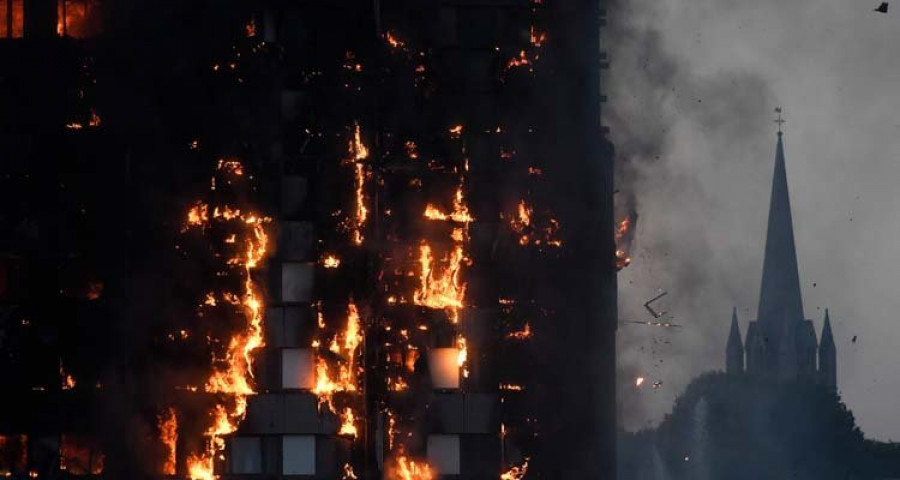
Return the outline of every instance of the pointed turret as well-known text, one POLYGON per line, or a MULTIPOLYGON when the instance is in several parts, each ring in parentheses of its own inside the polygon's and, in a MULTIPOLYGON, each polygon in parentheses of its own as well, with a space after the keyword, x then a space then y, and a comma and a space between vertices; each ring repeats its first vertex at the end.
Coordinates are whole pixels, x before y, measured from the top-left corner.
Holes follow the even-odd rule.
POLYGON ((750 322, 748 326, 746 338, 746 372, 759 375, 766 373, 768 358, 768 352, 767 347, 768 343, 761 332, 757 322, 750 322))
POLYGON ((736 308, 733 308, 731 325, 726 350, 726 372, 730 374, 739 374, 744 372, 744 347, 741 339, 738 321, 736 308))
POLYGON ((830 321, 828 308, 826 309, 823 329, 819 346, 819 380, 821 384, 835 390, 837 386, 836 379, 836 350, 830 321))
POLYGON ((766 241, 764 261, 758 312, 758 319, 761 323, 772 325, 770 333, 780 334, 784 331, 782 324, 804 319, 799 276, 785 163, 783 140, 783 133, 779 130, 778 135, 766 241))

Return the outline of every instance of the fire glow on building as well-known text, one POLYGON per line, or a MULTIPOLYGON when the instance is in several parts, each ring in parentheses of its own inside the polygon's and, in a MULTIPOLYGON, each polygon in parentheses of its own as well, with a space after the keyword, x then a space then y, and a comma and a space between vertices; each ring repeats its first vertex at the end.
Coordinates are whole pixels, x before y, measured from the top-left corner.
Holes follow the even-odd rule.
MULTIPOLYGON (((583 69, 589 85, 599 82, 599 67, 574 58, 594 54, 602 10, 593 4, 577 9, 549 6, 545 0, 527 0, 514 5, 428 7, 428 22, 411 21, 421 10, 398 4, 335 6, 333 10, 265 1, 233 26, 233 45, 214 49, 201 75, 216 93, 253 112, 232 125, 196 125, 180 143, 179 155, 205 165, 207 172, 184 183, 203 186, 178 204, 175 253, 187 286, 172 296, 189 304, 191 314, 172 320, 156 340, 162 353, 185 361, 158 381, 165 386, 149 416, 153 476, 203 480, 250 477, 413 480, 448 478, 599 478, 592 472, 612 472, 612 372, 614 355, 615 269, 627 266, 628 220, 613 234, 610 164, 599 140, 599 105, 564 87, 557 72, 583 69), (578 398, 562 398, 560 390, 590 384, 578 398), (579 18, 593 19, 566 31, 559 27, 579 18), (583 108, 576 116, 558 103, 583 108), (562 98, 559 102, 537 101, 543 95, 562 98), (564 129, 562 118, 579 127, 564 129)), ((91 107, 63 126, 68 135, 91 135, 116 125, 116 113, 91 107)), ((101 475, 104 461, 89 442, 72 436, 59 448, 80 461, 66 467, 101 475)), ((65 1, 56 27, 59 36, 81 36, 91 9, 65 1)), ((60 391, 78 392, 91 386, 59 362, 60 391)), ((0 436, 0 450, 17 442, 13 436, 0 436)), ((102 284, 86 296, 106 295, 102 284)), ((18 468, 0 461, 0 473, 18 468)))

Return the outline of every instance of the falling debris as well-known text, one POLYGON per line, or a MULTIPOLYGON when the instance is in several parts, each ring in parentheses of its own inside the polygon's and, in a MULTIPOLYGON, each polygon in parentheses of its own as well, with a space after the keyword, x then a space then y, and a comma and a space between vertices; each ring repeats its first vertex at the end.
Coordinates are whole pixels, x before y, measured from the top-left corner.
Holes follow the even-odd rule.
POLYGON ((680 328, 682 325, 669 322, 663 322, 641 321, 627 321, 623 323, 651 326, 669 328, 680 328))
POLYGON ((873 10, 876 12, 883 13, 887 13, 888 11, 889 6, 888 2, 882 2, 878 7, 873 10))
POLYGON ((660 311, 658 312, 651 307, 651 304, 659 300, 667 295, 668 293, 667 291, 663 291, 663 292, 651 299, 644 303, 644 306, 653 317, 658 319, 667 313, 666 311, 660 311))
POLYGON ((635 379, 635 387, 639 387, 644 383, 645 379, 644 377, 640 377, 640 376, 635 379))
POLYGON ((857 337, 855 334, 852 338, 851 343, 856 343, 857 339, 857 337))

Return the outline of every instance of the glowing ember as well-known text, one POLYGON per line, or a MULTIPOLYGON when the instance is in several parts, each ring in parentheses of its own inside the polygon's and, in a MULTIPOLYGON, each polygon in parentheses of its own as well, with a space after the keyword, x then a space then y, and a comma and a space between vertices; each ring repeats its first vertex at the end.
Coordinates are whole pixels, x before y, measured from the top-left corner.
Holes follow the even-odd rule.
POLYGON ((385 39, 390 47, 395 48, 401 48, 405 46, 405 43, 397 39, 394 33, 388 30, 385 35, 385 39))
POLYGON ((541 47, 546 40, 547 36, 546 32, 537 32, 533 24, 530 28, 530 43, 536 47, 541 47))
POLYGON ((639 387, 645 382, 645 378, 640 376, 635 379, 635 387, 639 387))
POLYGON ((527 472, 528 468, 528 464, 529 460, 527 458, 521 466, 515 466, 511 468, 507 471, 501 474, 500 480, 520 480, 524 478, 527 472))
POLYGON ((345 464, 343 468, 343 473, 342 480, 357 480, 358 478, 350 464, 345 464))
POLYGON ((419 158, 417 146, 415 142, 411 141, 407 141, 404 146, 407 154, 409 158, 414 160, 419 158))
POLYGON ((62 362, 60 362, 59 372, 61 379, 61 390, 69 390, 73 389, 76 385, 76 380, 69 374, 65 372, 62 362))
POLYGON ((526 323, 522 329, 522 330, 515 331, 507 333, 507 338, 511 339, 522 340, 530 339, 533 335, 530 324, 526 323))
POLYGON ((507 62, 507 69, 517 68, 525 66, 531 67, 532 63, 527 54, 525 50, 521 50, 518 56, 511 59, 507 62))
POLYGON ((340 259, 334 255, 329 254, 324 257, 322 261, 322 265, 326 268, 330 269, 334 269, 339 267, 341 263, 340 259))

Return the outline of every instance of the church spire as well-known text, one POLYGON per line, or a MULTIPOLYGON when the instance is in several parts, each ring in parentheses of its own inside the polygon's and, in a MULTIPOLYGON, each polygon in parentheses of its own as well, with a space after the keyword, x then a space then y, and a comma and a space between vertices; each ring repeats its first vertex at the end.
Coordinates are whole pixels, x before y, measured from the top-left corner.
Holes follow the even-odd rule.
POLYGON ((779 128, 777 142, 764 261, 758 312, 758 318, 761 323, 773 325, 771 332, 781 333, 781 324, 799 321, 804 319, 790 203, 786 173, 783 139, 781 111, 777 109, 779 116, 779 128))
POLYGON ((730 331, 726 348, 726 372, 731 374, 744 373, 744 349, 740 334, 736 308, 733 308, 730 331))
POLYGON ((830 388, 836 389, 836 351, 828 309, 826 309, 823 329, 819 346, 819 378, 821 384, 830 388))

